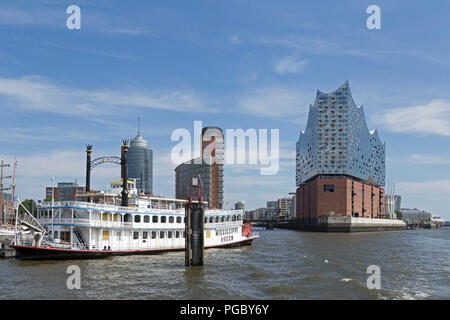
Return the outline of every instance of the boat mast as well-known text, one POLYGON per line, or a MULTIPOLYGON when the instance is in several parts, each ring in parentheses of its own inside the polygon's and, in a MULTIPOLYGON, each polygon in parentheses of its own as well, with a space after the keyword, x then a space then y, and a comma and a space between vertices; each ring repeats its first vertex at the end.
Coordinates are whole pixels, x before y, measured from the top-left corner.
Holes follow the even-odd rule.
MULTIPOLYGON (((14 164, 13 179, 12 192, 13 208, 15 208, 15 181, 16 169, 17 165, 16 156, 14 160, 14 164)), ((13 225, 13 221, 14 215, 11 215, 11 226, 13 225)))
POLYGON ((4 189, 4 185, 3 180, 6 178, 11 178, 10 176, 8 177, 4 177, 3 174, 3 168, 6 167, 10 167, 10 165, 9 164, 5 164, 3 160, 1 162, 0 168, 1 166, 0 183, 0 206, 1 224, 6 224, 7 221, 6 216, 4 212, 4 208, 3 191, 5 191, 11 189, 11 187, 5 188, 4 189))

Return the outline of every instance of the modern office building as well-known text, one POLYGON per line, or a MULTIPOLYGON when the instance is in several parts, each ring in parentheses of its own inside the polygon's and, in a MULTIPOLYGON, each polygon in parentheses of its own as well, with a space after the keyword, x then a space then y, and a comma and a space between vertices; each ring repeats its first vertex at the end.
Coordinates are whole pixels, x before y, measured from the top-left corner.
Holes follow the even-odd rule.
POLYGON ((53 193, 53 199, 56 201, 75 201, 77 194, 85 193, 85 187, 79 187, 76 182, 58 182, 56 187, 46 187, 46 191, 45 198, 47 201, 51 201, 53 193))
POLYGON ((266 208, 259 208, 251 211, 247 211, 247 219, 252 220, 261 220, 266 219, 266 208))
POLYGON ((401 201, 402 197, 399 195, 394 195, 394 210, 396 211, 400 211, 401 209, 401 201))
POLYGON ((416 222, 420 221, 424 222, 426 221, 430 221, 433 215, 432 213, 425 210, 414 208, 413 209, 407 208, 401 208, 401 211, 403 216, 403 220, 409 220, 412 222, 416 222))
POLYGON ((290 208, 292 202, 292 198, 280 198, 282 199, 278 199, 278 217, 281 218, 285 218, 288 216, 290 208))
POLYGON ((239 201, 235 203, 235 210, 242 210, 245 215, 246 209, 245 211, 246 205, 245 201, 239 201))
POLYGON ((271 219, 276 217, 278 214, 278 201, 267 201, 266 208, 266 217, 271 219))
POLYGON ((210 208, 223 208, 223 173, 224 151, 224 139, 222 130, 217 127, 206 127, 202 129, 201 140, 201 157, 196 158, 179 165, 175 169, 175 190, 176 198, 181 199, 185 199, 189 194, 191 179, 200 175, 202 186, 202 196, 203 200, 208 202, 210 208))
POLYGON ((296 154, 296 217, 300 223, 315 223, 319 217, 330 216, 377 217, 385 211, 383 187, 385 183, 385 144, 381 142, 376 130, 369 131, 365 120, 363 106, 355 106, 350 89, 347 81, 335 91, 328 93, 317 91, 314 104, 310 106, 306 129, 301 132, 297 143, 296 154))
POLYGON ((142 136, 139 127, 138 132, 136 137, 130 141, 130 147, 128 150, 128 157, 127 161, 128 179, 136 179, 136 186, 138 191, 147 194, 153 194, 153 152, 148 146, 148 142, 142 136))

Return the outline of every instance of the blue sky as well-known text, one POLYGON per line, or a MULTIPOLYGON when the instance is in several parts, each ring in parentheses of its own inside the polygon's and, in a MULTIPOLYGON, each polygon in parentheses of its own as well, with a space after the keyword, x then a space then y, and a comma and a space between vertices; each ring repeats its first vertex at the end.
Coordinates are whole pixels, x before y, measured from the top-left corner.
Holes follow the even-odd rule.
MULTIPOLYGON (((77 180, 84 185, 84 146, 88 143, 94 144, 94 156, 119 155, 121 139, 135 137, 138 114, 142 119, 143 134, 154 151, 154 192, 166 196, 174 196, 174 165, 170 161, 170 152, 175 143, 170 141, 171 132, 178 127, 193 130, 194 120, 224 128, 280 129, 280 171, 275 176, 260 176, 256 166, 229 166, 225 167, 224 192, 225 201, 246 200, 248 210, 264 206, 267 200, 274 200, 295 191, 295 143, 306 124, 308 107, 314 100, 316 90, 333 91, 348 79, 355 102, 364 106, 369 129, 378 129, 381 140, 386 142, 386 182, 396 182, 396 191, 403 196, 402 206, 427 209, 450 219, 449 199, 450 191, 450 2, 435 0, 432 5, 419 1, 159 1, 0 1, 0 157, 9 161, 18 156, 18 191, 21 198, 42 198, 52 175, 59 181, 77 180), (381 30, 370 30, 366 28, 367 6, 377 4, 381 9, 381 30), (73 3, 81 7, 81 30, 68 30, 66 8, 73 3)), ((101 190, 119 175, 119 169, 113 165, 95 168, 92 185, 101 190)))

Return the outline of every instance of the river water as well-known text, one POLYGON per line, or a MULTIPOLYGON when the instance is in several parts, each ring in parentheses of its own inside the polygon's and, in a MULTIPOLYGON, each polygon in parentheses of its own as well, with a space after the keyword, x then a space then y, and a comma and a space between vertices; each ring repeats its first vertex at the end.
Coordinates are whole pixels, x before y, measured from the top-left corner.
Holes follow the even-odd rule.
POLYGON ((390 232, 353 233, 315 233, 284 230, 259 230, 261 237, 251 246, 228 249, 209 249, 205 251, 205 266, 184 268, 184 252, 179 252, 148 256, 120 256, 97 260, 45 261, 22 261, 15 259, 0 259, 0 299, 218 299, 416 299, 450 299, 450 228, 410 230, 390 232), (78 265, 81 271, 81 289, 68 290, 66 283, 68 276, 66 270, 69 265, 78 265), (371 265, 379 266, 381 273, 381 289, 367 289, 366 282, 368 277, 367 268, 371 265))

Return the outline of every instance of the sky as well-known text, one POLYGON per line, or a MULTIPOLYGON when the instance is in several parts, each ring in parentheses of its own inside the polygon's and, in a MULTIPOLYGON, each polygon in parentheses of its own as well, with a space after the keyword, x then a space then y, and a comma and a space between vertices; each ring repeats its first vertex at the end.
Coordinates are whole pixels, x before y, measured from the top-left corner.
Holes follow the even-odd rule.
MULTIPOLYGON (((224 199, 231 207, 236 201, 245 200, 248 210, 266 206, 267 200, 275 200, 295 191, 295 145, 301 130, 305 130, 309 105, 313 103, 317 89, 331 93, 348 79, 356 105, 363 105, 369 129, 377 129, 381 140, 386 143, 386 182, 395 184, 395 191, 402 196, 402 207, 426 209, 450 221, 450 1, 436 0, 431 4, 421 1, 243 1, 235 0, 147 1, 18 0, 0 2, 0 158, 10 163, 17 157, 17 192, 21 198, 43 199, 53 176, 58 182, 75 181, 84 186, 85 176, 85 144, 93 144, 93 158, 110 155, 119 156, 122 138, 134 138, 137 130, 137 117, 141 117, 141 129, 154 153, 154 194, 174 198, 174 164, 169 156, 176 142, 171 141, 172 131, 182 127, 193 133, 194 121, 227 129, 280 129, 279 171, 274 175, 260 175, 259 165, 226 165, 224 171, 224 199), (68 6, 74 4, 81 8, 81 29, 69 30, 66 25, 68 6), (366 11, 372 3, 380 7, 381 29, 367 29, 366 22, 370 15, 366 11)), ((94 168, 91 183, 94 189, 103 190, 120 175, 120 168, 112 163, 94 168)))

